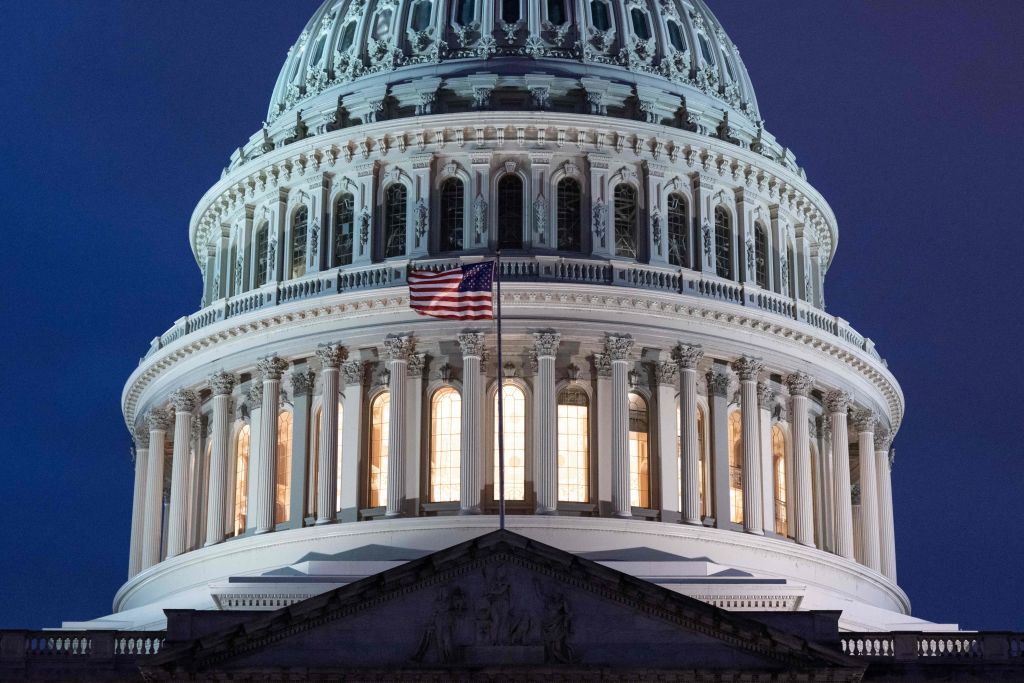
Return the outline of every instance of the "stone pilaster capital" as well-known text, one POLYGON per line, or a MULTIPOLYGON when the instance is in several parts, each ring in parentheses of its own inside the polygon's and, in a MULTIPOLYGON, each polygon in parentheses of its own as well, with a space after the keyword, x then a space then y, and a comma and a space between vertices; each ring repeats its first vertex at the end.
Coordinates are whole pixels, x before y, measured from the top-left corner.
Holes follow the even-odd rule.
POLYGON ((553 331, 534 332, 534 347, 538 358, 554 358, 556 354, 560 341, 561 337, 560 333, 553 331))
POLYGON ((763 409, 766 408, 770 408, 776 395, 769 385, 765 382, 758 382, 757 387, 757 394, 758 406, 763 409))
POLYGON ((321 363, 322 369, 336 369, 348 358, 348 350, 340 344, 336 343, 319 344, 315 353, 321 363))
POLYGON ((178 389, 170 395, 170 400, 174 407, 176 413, 191 413, 199 403, 198 395, 194 391, 187 389, 178 389))
POLYGON ((341 366, 341 372, 346 385, 359 386, 363 384, 365 375, 365 362, 358 360, 345 361, 341 366))
POLYGON ((314 390, 316 376, 314 370, 308 369, 296 370, 291 373, 291 380, 293 396, 297 397, 311 395, 314 390))
POLYGON ((802 371, 798 371, 789 375, 786 379, 790 394, 793 396, 808 396, 813 386, 814 379, 808 374, 802 371))
POLYGON ((877 416, 874 411, 866 408, 857 408, 852 411, 851 420, 858 432, 874 432, 876 428, 877 416))
POLYGON ((622 335, 606 334, 605 339, 605 352, 609 357, 611 362, 624 361, 628 361, 635 342, 631 335, 627 334, 622 335))
POLYGON ((250 407, 259 407, 262 405, 263 389, 262 383, 258 381, 252 383, 248 393, 248 399, 250 407))
POLYGON ((610 378, 612 374, 611 365, 611 360, 608 354, 604 353, 594 353, 593 358, 596 374, 599 377, 610 378))
POLYGON ((280 380, 289 363, 275 355, 260 359, 257 363, 257 370, 263 381, 270 380, 280 380))
POLYGON ((731 382, 731 375, 725 370, 717 368, 709 371, 706 376, 707 390, 709 396, 727 397, 729 386, 731 382))
POLYGON ((741 381, 757 381, 759 375, 765 366, 764 362, 760 359, 748 356, 744 356, 732 363, 733 368, 738 375, 741 381))
POLYGON ((426 362, 426 353, 415 353, 409 356, 407 370, 409 378, 422 378, 426 362))
POLYGON ((679 365, 674 361, 660 361, 656 367, 656 375, 657 383, 662 386, 673 385, 678 381, 678 377, 679 365))
POLYGON ((457 335, 457 340, 460 346, 461 352, 464 359, 473 357, 482 358, 484 351, 484 333, 480 332, 471 332, 457 335))
POLYGON ((149 429, 139 424, 133 431, 133 438, 136 450, 148 449, 150 441, 149 429))
POLYGON ((165 431, 170 428, 173 423, 173 413, 165 408, 156 408, 147 412, 146 419, 147 426, 150 431, 165 431))
POLYGON ((231 373, 221 370, 210 376, 209 382, 212 392, 215 396, 224 395, 230 395, 233 391, 237 383, 237 378, 231 373))
POLYGON ((408 361, 409 357, 415 350, 415 338, 411 335, 388 335, 383 342, 386 355, 389 361, 408 361))
POLYGON ((846 414, 851 400, 849 393, 841 389, 834 389, 826 393, 824 399, 826 407, 830 413, 834 414, 839 413, 846 414))
POLYGON ((694 369, 703 358, 704 354, 702 347, 699 345, 690 345, 679 343, 672 351, 672 357, 681 369, 694 369))
POLYGON ((889 451, 892 441, 892 437, 888 429, 879 426, 874 433, 874 446, 876 451, 889 451))

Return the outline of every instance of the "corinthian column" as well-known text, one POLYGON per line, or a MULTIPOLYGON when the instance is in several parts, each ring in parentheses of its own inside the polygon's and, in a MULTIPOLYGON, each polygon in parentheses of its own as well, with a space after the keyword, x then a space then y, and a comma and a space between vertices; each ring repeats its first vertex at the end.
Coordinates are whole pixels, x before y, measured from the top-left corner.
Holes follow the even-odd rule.
POLYGON ((853 416, 853 422, 859 437, 859 479, 861 494, 861 531, 862 561, 864 565, 876 571, 881 571, 880 559, 878 490, 874 451, 874 434, 877 418, 873 410, 857 410, 853 416))
POLYGON ((282 375, 288 366, 287 362, 275 355, 261 359, 257 364, 257 370, 262 380, 262 399, 259 426, 259 456, 255 499, 251 502, 255 509, 255 533, 260 534, 273 531, 275 527, 275 514, 277 469, 278 411, 280 399, 280 384, 282 375))
POLYGON ((167 547, 167 557, 171 558, 185 552, 187 541, 188 519, 188 498, 187 491, 189 476, 189 458, 192 433, 192 413, 198 404, 198 398, 194 391, 184 389, 180 389, 171 395, 170 399, 175 408, 175 424, 172 461, 172 468, 167 547))
POLYGON ((697 419, 698 408, 696 379, 697 367, 703 356, 703 349, 698 345, 686 345, 681 343, 672 351, 679 368, 679 395, 681 454, 681 521, 688 524, 701 525, 700 474, 699 462, 700 458, 697 419))
POLYGON ((222 542, 225 536, 225 512, 227 497, 229 455, 231 396, 236 380, 232 374, 221 371, 211 376, 210 383, 213 393, 213 423, 211 456, 207 505, 206 528, 206 546, 212 545, 222 542))
POLYGON ((852 509, 849 463, 849 452, 847 426, 847 412, 850 401, 850 395, 842 390, 832 390, 825 395, 826 408, 830 412, 833 456, 835 509, 836 547, 835 552, 839 555, 851 560, 855 559, 853 538, 852 509))
POLYGON ((141 571, 142 567, 143 538, 145 521, 145 507, 147 463, 149 442, 149 433, 143 428, 137 427, 134 434, 135 450, 133 500, 131 527, 129 569, 129 578, 133 577, 141 571))
POLYGON ((142 570, 160 562, 163 503, 165 444, 166 432, 173 422, 173 418, 168 409, 152 409, 145 417, 149 431, 149 449, 146 479, 146 487, 142 560, 142 570))
POLYGON ((629 427, 629 390, 628 375, 630 356, 634 343, 632 335, 614 335, 608 334, 605 341, 606 353, 610 359, 612 368, 612 417, 611 421, 612 437, 612 508, 614 517, 632 518, 630 490, 629 427))
POLYGON ((879 509, 879 518, 878 523, 880 535, 880 565, 882 573, 893 582, 897 582, 894 534, 894 523, 891 478, 891 471, 892 461, 890 453, 891 437, 887 430, 879 429, 874 436, 874 444, 877 484, 877 493, 879 509))
POLYGON ((407 366, 409 357, 415 350, 415 341, 411 335, 389 335, 383 342, 388 359, 390 404, 389 409, 388 479, 387 486, 386 517, 399 517, 403 515, 407 442, 406 437, 406 408, 407 366))
POLYGON ((791 397, 792 418, 790 422, 793 444, 794 519, 793 524, 794 536, 797 542, 806 546, 814 547, 813 500, 812 487, 812 467, 809 442, 808 421, 808 396, 813 384, 813 379, 803 371, 788 375, 787 381, 791 397))
POLYGON ((341 452, 341 481, 338 496, 338 508, 342 522, 353 522, 358 520, 360 472, 360 446, 366 425, 364 400, 365 386, 365 362, 360 360, 350 360, 341 365, 341 374, 344 384, 342 441, 341 452))
POLYGON ((537 498, 536 507, 536 514, 554 514, 557 510, 557 423, 555 385, 555 357, 560 341, 560 334, 552 331, 534 333, 534 343, 538 365, 535 389, 535 477, 537 498))
POLYGON ((316 352, 322 366, 323 388, 323 397, 321 411, 319 442, 319 457, 317 468, 316 524, 320 525, 335 522, 337 513, 338 431, 339 381, 340 367, 347 357, 347 350, 339 344, 326 344, 318 347, 316 352))
MULTIPOLYGON (((460 514, 479 514, 481 510, 481 492, 483 488, 482 408, 483 396, 480 367, 484 349, 484 334, 479 332, 459 334, 458 339, 461 348, 463 363, 463 392, 462 401, 460 457, 460 514)), ((499 482, 495 482, 495 494, 499 482)))
POLYGON ((742 472, 743 514, 744 531, 754 534, 763 535, 763 518, 761 480, 759 413, 757 385, 759 374, 765 365, 761 360, 745 356, 732 364, 739 377, 741 388, 741 408, 743 463, 742 472))

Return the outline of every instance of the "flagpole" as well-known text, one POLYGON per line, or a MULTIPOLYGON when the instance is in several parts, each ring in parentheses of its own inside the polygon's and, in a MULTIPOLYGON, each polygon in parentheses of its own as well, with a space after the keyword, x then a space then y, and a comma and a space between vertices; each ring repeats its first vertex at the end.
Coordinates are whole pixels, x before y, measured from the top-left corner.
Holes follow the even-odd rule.
POLYGON ((502 347, 501 294, 501 276, 500 257, 501 253, 499 248, 496 252, 495 269, 495 278, 497 297, 496 316, 498 381, 497 400, 498 470, 499 506, 499 526, 500 530, 505 530, 505 493, 504 424, 503 393, 504 379, 502 347))

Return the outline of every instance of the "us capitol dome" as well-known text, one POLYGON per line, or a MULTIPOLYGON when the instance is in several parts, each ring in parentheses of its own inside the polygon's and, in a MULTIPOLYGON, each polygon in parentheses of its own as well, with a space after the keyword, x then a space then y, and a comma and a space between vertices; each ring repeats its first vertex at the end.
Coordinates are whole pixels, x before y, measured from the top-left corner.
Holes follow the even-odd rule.
POLYGON ((287 54, 262 127, 238 150, 190 217, 189 238, 203 283, 202 306, 156 337, 124 388, 121 406, 136 447, 129 578, 114 598, 113 613, 84 627, 164 629, 166 609, 275 610, 497 529, 496 396, 503 391, 509 530, 730 611, 842 610, 841 629, 880 632, 940 627, 910 616, 910 602, 897 583, 891 478, 891 442, 905 414, 901 388, 869 338, 825 309, 825 277, 839 242, 837 219, 790 152, 766 130, 741 54, 702 0, 328 0, 315 13, 287 54), (438 271, 493 258, 501 250, 505 385, 498 387, 494 324, 423 318, 410 309, 407 276, 412 267, 438 271))

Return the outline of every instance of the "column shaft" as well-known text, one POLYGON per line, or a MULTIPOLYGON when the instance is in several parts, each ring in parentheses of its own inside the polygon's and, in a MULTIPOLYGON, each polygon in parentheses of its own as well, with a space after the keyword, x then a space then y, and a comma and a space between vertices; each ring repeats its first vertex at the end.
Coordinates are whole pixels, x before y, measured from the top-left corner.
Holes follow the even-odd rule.
MULTIPOLYGON (((483 393, 480 365, 483 352, 483 333, 469 333, 458 336, 462 352, 463 368, 463 393, 461 406, 460 475, 460 514, 479 514, 481 510, 481 498, 483 486, 483 429, 482 425, 483 393)), ((498 482, 494 481, 494 498, 498 498, 498 482)), ((495 459, 499 455, 494 453, 495 459)))
POLYGON ((850 560, 855 559, 853 536, 852 511, 847 423, 847 409, 850 397, 843 391, 831 391, 826 397, 826 402, 831 418, 833 457, 836 543, 835 553, 850 560))
POLYGON ((759 361, 746 356, 734 365, 740 376, 741 392, 741 420, 743 461, 742 476, 743 522, 744 530, 749 533, 763 535, 763 513, 760 447, 761 437, 760 433, 757 382, 757 376, 764 365, 759 361))
POLYGON ((150 412, 147 418, 149 429, 149 447, 147 459, 146 486, 143 541, 142 560, 141 568, 145 569, 160 562, 163 507, 165 444, 166 430, 170 423, 169 416, 165 410, 160 409, 150 412))
POLYGON ((321 409, 319 443, 319 454, 317 480, 316 524, 320 525, 335 522, 337 514, 337 476, 339 401, 340 370, 337 365, 333 366, 324 365, 322 372, 323 384, 323 397, 321 409))
POLYGON ((860 511, 861 515, 861 530, 862 564, 876 571, 881 571, 879 539, 879 514, 877 476, 875 465, 874 446, 874 427, 876 419, 873 413, 864 413, 858 412, 856 416, 856 425, 859 437, 859 478, 861 497, 860 511))
POLYGON ((365 367, 363 361, 348 361, 342 365, 344 384, 342 443, 340 452, 341 464, 341 478, 338 496, 338 509, 341 522, 354 522, 358 520, 360 481, 360 455, 363 432, 365 428, 364 409, 364 383, 365 367))
POLYGON ((254 500, 250 501, 251 512, 255 519, 255 533, 260 534, 274 531, 276 518, 277 452, 278 436, 278 414, 281 376, 288 364, 284 361, 274 356, 258 361, 258 370, 262 380, 262 398, 259 425, 259 455, 257 463, 258 468, 254 500))
POLYGON ((611 398, 612 512, 614 516, 626 518, 632 517, 631 505, 629 435, 629 358, 634 342, 630 335, 606 335, 606 352, 610 359, 612 374, 611 398))
POLYGON ((793 533, 797 543, 814 548, 813 498, 812 487, 812 468, 808 428, 808 401, 807 394, 811 387, 812 379, 804 373, 798 373, 789 376, 788 380, 791 396, 792 415, 790 425, 792 434, 794 498, 793 533))
POLYGON ((387 355, 389 375, 388 385, 390 398, 389 415, 387 478, 386 517, 399 517, 404 514, 406 454, 407 448, 406 414, 407 408, 407 371, 408 359, 414 349, 415 344, 411 335, 389 335, 384 342, 385 351, 387 355))
POLYGON ((684 523, 698 525, 702 524, 701 515, 700 484, 700 447, 697 422, 697 411, 696 360, 691 367, 681 366, 679 375, 680 415, 682 501, 681 519, 684 523))
POLYGON ((891 464, 889 454, 889 442, 888 435, 883 435, 881 439, 875 441, 875 455, 879 511, 880 551, 880 565, 882 573, 893 582, 897 582, 894 530, 894 522, 891 477, 891 464))
POLYGON ((136 440, 134 471, 133 504, 132 509, 129 568, 129 578, 135 576, 143 567, 143 544, 145 525, 145 513, 146 481, 148 462, 148 434, 138 433, 136 440))
POLYGON ((188 497, 190 445, 192 433, 192 413, 197 403, 197 399, 193 391, 181 390, 172 395, 172 401, 175 405, 175 417, 168 529, 167 551, 166 555, 169 559, 187 551, 189 495, 188 497))
POLYGON ((536 492, 536 514, 554 514, 557 510, 557 431, 555 365, 555 355, 561 336, 554 332, 534 333, 538 365, 535 389, 535 434, 534 477, 536 492))
POLYGON ((206 522, 206 546, 213 545, 222 542, 225 536, 225 510, 227 498, 230 430, 231 391, 234 385, 234 378, 229 375, 218 374, 213 380, 214 391, 213 402, 213 421, 211 459, 209 466, 209 480, 206 522))

